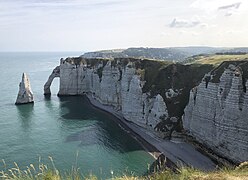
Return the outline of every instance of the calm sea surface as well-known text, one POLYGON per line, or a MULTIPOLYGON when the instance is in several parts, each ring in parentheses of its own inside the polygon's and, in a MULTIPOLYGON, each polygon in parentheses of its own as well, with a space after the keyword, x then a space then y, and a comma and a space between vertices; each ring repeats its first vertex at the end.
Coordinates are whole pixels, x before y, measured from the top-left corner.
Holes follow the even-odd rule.
MULTIPOLYGON (((58 53, 0 53, 0 153, 0 159, 4 159, 8 167, 14 167, 13 162, 17 162, 19 166, 23 169, 31 163, 37 165, 39 157, 41 157, 41 162, 51 166, 48 156, 52 156, 57 169, 70 171, 72 166, 80 168, 81 172, 85 174, 92 173, 100 177, 105 178, 111 177, 111 171, 113 171, 113 176, 132 172, 137 175, 141 175, 146 173, 148 165, 152 163, 153 159, 149 154, 145 152, 137 142, 125 132, 113 121, 114 117, 91 107, 84 97, 65 97, 59 98, 56 96, 59 86, 59 79, 55 79, 51 88, 52 93, 51 98, 46 99, 43 95, 43 86, 55 66, 58 65, 61 57, 75 56, 79 56, 80 52, 68 52, 58 53), (26 105, 14 106, 18 91, 18 85, 21 80, 22 72, 26 72, 29 76, 35 99, 34 105, 26 105)), ((0 162, 0 171, 4 168, 2 162, 0 162)))

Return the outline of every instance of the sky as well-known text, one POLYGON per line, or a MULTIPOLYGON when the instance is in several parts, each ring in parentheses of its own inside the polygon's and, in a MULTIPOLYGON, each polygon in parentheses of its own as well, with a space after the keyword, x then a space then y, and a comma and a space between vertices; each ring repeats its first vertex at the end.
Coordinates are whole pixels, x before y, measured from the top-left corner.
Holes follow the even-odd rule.
POLYGON ((0 0, 0 51, 89 51, 107 49, 113 49, 133 47, 165 47, 188 46, 241 47, 248 46, 248 0, 0 0))

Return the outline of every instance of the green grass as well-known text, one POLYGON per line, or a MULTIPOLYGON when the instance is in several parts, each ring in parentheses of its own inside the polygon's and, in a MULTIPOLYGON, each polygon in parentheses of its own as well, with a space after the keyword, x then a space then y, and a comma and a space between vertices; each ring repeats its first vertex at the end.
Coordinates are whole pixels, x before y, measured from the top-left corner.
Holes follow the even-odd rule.
POLYGON ((248 60, 248 54, 244 54, 242 55, 206 55, 196 56, 189 58, 188 62, 190 63, 188 64, 210 64, 216 66, 220 65, 222 62, 227 61, 235 61, 248 60))
MULTIPOLYGON (((125 175, 118 177, 113 176, 110 180, 202 180, 200 179, 209 180, 248 180, 248 162, 245 162, 236 167, 230 168, 225 168, 217 170, 210 172, 206 172, 200 171, 196 169, 185 167, 180 168, 175 172, 169 169, 151 174, 152 175, 137 177, 139 176, 129 176, 125 175)), ((81 174, 78 168, 74 168, 68 173, 64 173, 57 170, 51 157, 49 157, 52 165, 49 169, 47 165, 39 163, 40 164, 36 167, 32 164, 28 165, 26 170, 21 170, 15 162, 13 168, 7 169, 4 160, 3 161, 4 169, 0 173, 0 179, 5 180, 85 180, 97 180, 98 178, 91 174, 84 176, 81 174)))
POLYGON ((226 180, 228 179, 233 180, 238 179, 243 180, 248 179, 248 169, 224 169, 216 171, 210 172, 203 172, 195 169, 189 168, 183 168, 179 170, 179 173, 174 173, 171 171, 164 171, 160 173, 157 173, 149 177, 148 179, 155 180, 167 180, 165 179, 172 180, 198 180, 202 179, 209 180, 226 180))

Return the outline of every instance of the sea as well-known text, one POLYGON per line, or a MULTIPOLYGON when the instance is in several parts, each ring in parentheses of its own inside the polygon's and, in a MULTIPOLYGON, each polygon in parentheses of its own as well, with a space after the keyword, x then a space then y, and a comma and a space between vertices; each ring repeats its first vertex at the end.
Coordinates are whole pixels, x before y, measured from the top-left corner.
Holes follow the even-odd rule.
POLYGON ((14 167, 16 162, 20 169, 24 170, 31 164, 37 168, 39 164, 46 164, 49 168, 59 170, 61 175, 70 173, 72 168, 78 169, 82 176, 87 176, 91 174, 103 179, 119 176, 125 174, 130 174, 140 176, 146 174, 149 167, 154 160, 151 155, 147 153, 137 141, 126 132, 116 123, 115 118, 109 114, 91 106, 85 97, 81 96, 58 97, 57 95, 59 88, 59 78, 54 79, 51 89, 51 97, 45 97, 43 94, 43 87, 52 71, 59 63, 61 58, 63 58, 82 55, 82 52, 0 52, 0 171, 14 167), (35 104, 29 104, 16 106, 15 103, 23 71, 26 72, 29 77, 35 100, 35 104))

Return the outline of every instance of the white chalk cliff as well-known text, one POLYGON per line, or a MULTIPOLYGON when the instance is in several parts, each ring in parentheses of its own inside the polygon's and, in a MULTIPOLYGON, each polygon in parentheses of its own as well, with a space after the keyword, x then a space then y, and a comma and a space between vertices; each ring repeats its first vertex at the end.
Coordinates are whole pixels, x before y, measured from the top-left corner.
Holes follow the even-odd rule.
MULTIPOLYGON (((104 105, 112 105, 117 111, 121 112, 126 119, 144 127, 154 127, 161 121, 160 117, 167 117, 168 115, 166 105, 161 95, 158 94, 156 97, 148 97, 150 94, 143 93, 142 90, 144 83, 141 79, 134 64, 131 62, 124 66, 117 66, 111 65, 111 61, 107 61, 105 65, 102 63, 97 63, 96 65, 92 66, 86 63, 82 64, 74 64, 63 60, 60 65, 60 89, 58 95, 80 95, 86 93, 90 94, 104 105)), ((49 80, 45 85, 51 84, 49 80)), ((52 77, 56 75, 51 75, 52 77)))
POLYGON ((241 69, 232 65, 228 66, 220 78, 220 82, 216 83, 203 81, 199 86, 191 90, 189 103, 185 109, 185 114, 183 118, 183 125, 186 130, 200 142, 206 145, 215 152, 224 157, 230 159, 234 162, 238 163, 248 160, 248 93, 246 90, 248 87, 248 80, 245 84, 242 77, 243 73, 241 69))
POLYGON ((19 90, 15 105, 22 104, 33 103, 34 101, 33 93, 32 92, 30 82, 28 77, 26 73, 23 73, 22 78, 22 80, 19 85, 19 90))

